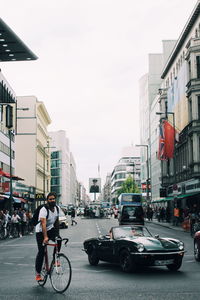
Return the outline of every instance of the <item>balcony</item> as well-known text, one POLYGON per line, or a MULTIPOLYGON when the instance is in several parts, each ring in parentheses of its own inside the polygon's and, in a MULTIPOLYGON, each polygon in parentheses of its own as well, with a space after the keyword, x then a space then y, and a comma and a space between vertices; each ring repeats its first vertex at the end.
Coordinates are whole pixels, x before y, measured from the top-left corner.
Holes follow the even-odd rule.
POLYGON ((200 88, 200 78, 192 78, 194 79, 190 79, 188 83, 186 85, 186 89, 187 87, 186 94, 188 98, 190 96, 192 92, 198 92, 200 88))

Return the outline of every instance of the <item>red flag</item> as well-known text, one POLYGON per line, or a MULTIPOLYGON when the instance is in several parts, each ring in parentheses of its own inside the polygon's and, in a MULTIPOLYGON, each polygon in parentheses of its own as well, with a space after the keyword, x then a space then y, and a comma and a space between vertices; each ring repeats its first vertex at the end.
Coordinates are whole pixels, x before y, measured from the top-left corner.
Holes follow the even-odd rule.
POLYGON ((167 158, 173 158, 174 154, 174 150, 175 134, 175 130, 173 126, 167 121, 165 119, 164 124, 165 140, 165 154, 167 158))
POLYGON ((159 126, 159 143, 158 158, 160 160, 164 160, 166 159, 165 146, 165 138, 164 123, 165 125, 164 121, 162 121, 159 126))

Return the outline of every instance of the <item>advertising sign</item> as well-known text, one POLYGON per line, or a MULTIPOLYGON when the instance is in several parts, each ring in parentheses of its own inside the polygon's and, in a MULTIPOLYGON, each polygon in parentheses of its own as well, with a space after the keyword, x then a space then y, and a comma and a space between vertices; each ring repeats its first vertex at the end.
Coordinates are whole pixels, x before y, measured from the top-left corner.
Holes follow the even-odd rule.
POLYGON ((89 178, 89 193, 100 193, 101 191, 101 179, 99 178, 89 178))

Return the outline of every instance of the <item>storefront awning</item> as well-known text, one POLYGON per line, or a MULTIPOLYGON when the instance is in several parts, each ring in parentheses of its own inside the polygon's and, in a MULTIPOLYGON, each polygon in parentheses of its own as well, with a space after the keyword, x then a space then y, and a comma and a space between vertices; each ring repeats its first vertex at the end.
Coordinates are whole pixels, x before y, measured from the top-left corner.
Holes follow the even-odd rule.
MULTIPOLYGON (((13 197, 15 196, 12 197, 14 202, 17 203, 22 203, 20 202, 27 203, 27 200, 23 198, 19 197, 13 197)), ((2 201, 6 199, 9 199, 10 197, 10 195, 2 194, 0 194, 0 202, 2 198, 3 200, 2 201)))
MULTIPOLYGON (((5 178, 10 178, 11 177, 9 173, 5 172, 0 168, 0 176, 7 177, 5 178)), ((15 175, 12 175, 12 180, 23 180, 21 181, 25 180, 15 175)))
POLYGON ((198 194, 200 194, 199 192, 193 192, 195 193, 191 193, 178 195, 176 197, 179 199, 185 198, 197 195, 198 194))

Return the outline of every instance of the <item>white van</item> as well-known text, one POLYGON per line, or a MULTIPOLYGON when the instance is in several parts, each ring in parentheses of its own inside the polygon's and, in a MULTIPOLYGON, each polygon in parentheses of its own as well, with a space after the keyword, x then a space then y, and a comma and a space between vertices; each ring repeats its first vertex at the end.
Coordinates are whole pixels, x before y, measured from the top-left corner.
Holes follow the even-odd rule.
POLYGON ((68 222, 67 217, 64 213, 62 209, 60 207, 59 212, 59 224, 60 228, 68 228, 68 222))

